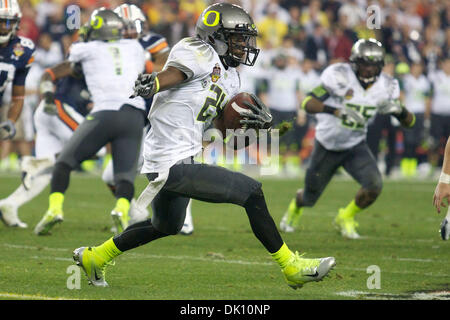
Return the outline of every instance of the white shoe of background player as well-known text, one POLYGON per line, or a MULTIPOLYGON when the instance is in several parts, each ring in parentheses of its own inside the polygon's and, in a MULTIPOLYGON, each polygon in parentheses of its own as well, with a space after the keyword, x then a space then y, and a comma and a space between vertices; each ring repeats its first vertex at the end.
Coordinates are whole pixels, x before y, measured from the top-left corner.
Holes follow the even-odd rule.
POLYGON ((0 200, 0 219, 4 222, 6 226, 12 227, 27 228, 27 224, 23 222, 19 219, 17 211, 17 207, 13 206, 13 205, 8 203, 4 200, 0 200))

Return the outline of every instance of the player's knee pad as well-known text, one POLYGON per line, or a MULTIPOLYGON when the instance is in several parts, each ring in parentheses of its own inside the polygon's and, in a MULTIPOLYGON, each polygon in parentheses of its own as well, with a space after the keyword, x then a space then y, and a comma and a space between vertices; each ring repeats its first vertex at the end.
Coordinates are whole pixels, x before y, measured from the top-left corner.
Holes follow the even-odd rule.
POLYGON ((240 205, 244 207, 250 198, 259 197, 265 197, 261 188, 263 184, 245 175, 240 175, 238 180, 236 179, 237 183, 235 184, 235 188, 231 189, 229 194, 230 200, 227 202, 240 205))
POLYGON ((316 190, 305 189, 302 193, 302 206, 309 207, 311 207, 315 205, 321 195, 322 192, 318 191, 320 190, 316 190))
POLYGON ((371 203, 375 201, 380 194, 382 189, 380 188, 376 188, 378 189, 369 189, 365 190, 365 194, 368 202, 371 203))
POLYGON ((367 190, 368 194, 371 196, 376 198, 381 192, 383 187, 383 183, 381 174, 374 174, 371 178, 369 183, 368 184, 363 186, 364 189, 367 190))

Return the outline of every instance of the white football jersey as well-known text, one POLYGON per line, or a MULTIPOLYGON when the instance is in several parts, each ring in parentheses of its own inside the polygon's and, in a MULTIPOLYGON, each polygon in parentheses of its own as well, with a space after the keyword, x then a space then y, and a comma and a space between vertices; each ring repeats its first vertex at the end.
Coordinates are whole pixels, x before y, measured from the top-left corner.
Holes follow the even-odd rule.
POLYGON ((450 98, 450 75, 445 74, 445 71, 439 70, 430 74, 429 78, 432 84, 432 89, 433 93, 432 100, 431 112, 434 114, 445 115, 450 115, 450 108, 449 104, 450 98))
POLYGON ((284 69, 279 69, 275 67, 272 67, 263 73, 268 82, 267 99, 267 106, 271 109, 283 112, 294 112, 298 109, 299 103, 297 94, 300 87, 300 78, 301 74, 299 70, 291 67, 287 67, 284 69))
POLYGON ((404 94, 405 99, 404 102, 409 111, 413 113, 425 113, 426 104, 425 106, 426 97, 429 96, 431 86, 429 80, 423 75, 421 75, 417 78, 410 74, 408 74, 403 77, 402 83, 402 87, 404 94))
POLYGON ((91 112, 95 112, 105 110, 119 110, 122 105, 127 104, 131 105, 139 109, 145 110, 145 103, 143 98, 139 97, 132 99, 128 97, 133 94, 134 85, 139 73, 144 72, 146 59, 144 50, 137 40, 131 39, 120 39, 122 40, 112 42, 98 41, 94 41, 74 43, 71 47, 68 60, 72 62, 80 62, 82 66, 84 75, 89 92, 91 93, 94 106, 91 112))
POLYGON ((316 139, 328 150, 340 151, 349 149, 366 139, 367 127, 369 122, 376 113, 379 105, 384 102, 391 99, 398 99, 400 93, 398 81, 385 73, 381 73, 376 82, 366 89, 361 86, 349 63, 337 63, 331 65, 324 70, 321 75, 321 85, 325 90, 317 88, 312 91, 317 96, 321 95, 320 91, 327 92, 330 96, 323 102, 327 105, 337 108, 351 108, 362 114, 367 121, 363 126, 350 121, 345 121, 333 115, 325 113, 320 113, 316 114, 317 119, 316 134, 316 139))
POLYGON ((144 163, 141 173, 160 172, 168 169, 178 161, 198 154, 202 149, 202 139, 204 130, 210 125, 216 110, 220 110, 224 107, 228 100, 239 92, 240 80, 238 72, 233 68, 226 69, 221 62, 219 57, 213 48, 205 42, 197 38, 188 37, 181 40, 171 50, 164 69, 170 66, 178 69, 187 75, 187 79, 178 85, 168 90, 156 94, 148 117, 152 127, 146 136, 144 148, 144 163))

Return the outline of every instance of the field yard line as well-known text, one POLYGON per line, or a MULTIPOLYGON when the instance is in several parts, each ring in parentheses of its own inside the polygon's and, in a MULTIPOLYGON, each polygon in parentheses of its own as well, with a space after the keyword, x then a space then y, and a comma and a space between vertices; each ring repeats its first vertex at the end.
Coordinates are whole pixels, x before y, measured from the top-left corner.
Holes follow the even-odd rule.
MULTIPOLYGON (((444 277, 446 278, 450 277, 450 275, 448 274, 434 274, 430 272, 428 273, 417 272, 409 271, 393 271, 382 269, 381 268, 381 272, 396 274, 410 274, 423 276, 440 277, 444 277)), ((356 271, 360 271, 367 272, 367 269, 363 268, 353 268, 343 267, 339 267, 339 269, 346 270, 356 271)))
MULTIPOLYGON (((251 265, 269 266, 275 264, 271 262, 257 262, 237 260, 227 260, 221 259, 207 258, 188 256, 171 256, 155 255, 133 254, 128 254, 129 257, 137 258, 160 259, 187 260, 194 261, 211 262, 232 264, 251 265)), ((384 272, 394 274, 410 274, 423 276, 436 277, 440 278, 441 277, 448 278, 450 275, 444 274, 423 273, 419 272, 401 271, 397 271, 381 270, 384 272)), ((47 260, 64 261, 73 262, 73 259, 68 258, 56 257, 33 256, 30 258, 39 260, 40 259, 47 260)), ((368 269, 364 268, 359 268, 339 267, 339 265, 335 271, 343 270, 363 272, 366 273, 368 269)))
POLYGON ((387 257, 383 257, 384 260, 404 261, 411 262, 419 262, 428 263, 432 262, 443 263, 449 263, 450 261, 450 260, 436 260, 430 259, 412 258, 397 258, 387 257))
POLYGON ((5 243, 1 244, 6 247, 12 248, 23 249, 41 250, 56 251, 70 251, 69 249, 59 248, 42 247, 25 245, 20 245, 5 243))
MULTIPOLYGON (((267 266, 275 264, 272 262, 262 262, 239 260, 228 260, 219 258, 209 257, 181 256, 183 255, 172 256, 170 255, 157 255, 147 254, 129 253, 128 256, 138 258, 161 259, 189 260, 196 261, 203 261, 225 263, 231 264, 254 265, 265 265, 267 266)), ((50 251, 71 251, 73 250, 60 248, 40 247, 16 245, 5 243, 4 242, 3 246, 10 247, 26 249, 35 249, 33 250, 44 249, 50 251)), ((383 270, 383 272, 398 274, 412 274, 424 276, 441 277, 449 277, 450 275, 444 274, 423 273, 419 272, 405 271, 389 271, 383 270)), ((59 257, 43 257, 33 256, 32 259, 51 259, 65 261, 72 261, 72 259, 59 257)), ((345 270, 357 271, 361 271, 366 272, 366 268, 355 268, 339 267, 338 265, 338 269, 345 270)))
POLYGON ((12 293, 0 292, 0 297, 8 298, 12 298, 30 300, 76 300, 80 300, 78 299, 61 297, 51 297, 38 295, 24 294, 12 293))
POLYGON ((271 262, 256 262, 252 261, 234 260, 228 260, 219 258, 209 257, 211 258, 205 257, 183 256, 167 256, 163 255, 141 254, 136 254, 132 253, 128 255, 131 256, 138 258, 151 258, 164 259, 187 260, 203 261, 212 262, 217 262, 233 264, 252 265, 272 265, 275 263, 271 262))
POLYGON ((47 257, 37 256, 33 256, 30 258, 39 260, 42 259, 50 260, 63 261, 67 261, 74 262, 74 260, 70 258, 53 257, 47 257))
POLYGON ((409 299, 418 300, 450 300, 450 292, 446 291, 438 292, 419 292, 407 294, 400 294, 386 293, 374 291, 373 292, 361 291, 349 290, 351 291, 345 291, 337 292, 336 295, 354 298, 362 296, 364 298, 374 300, 393 300, 404 299, 411 300, 409 299))

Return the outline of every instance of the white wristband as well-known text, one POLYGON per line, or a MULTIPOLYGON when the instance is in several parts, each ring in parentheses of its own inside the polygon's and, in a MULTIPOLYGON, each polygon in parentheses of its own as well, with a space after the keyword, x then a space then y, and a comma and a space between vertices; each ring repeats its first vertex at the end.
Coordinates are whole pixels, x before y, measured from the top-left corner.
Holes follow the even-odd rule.
POLYGON ((439 179, 439 183, 441 183, 450 184, 450 175, 443 172, 442 171, 439 179))

